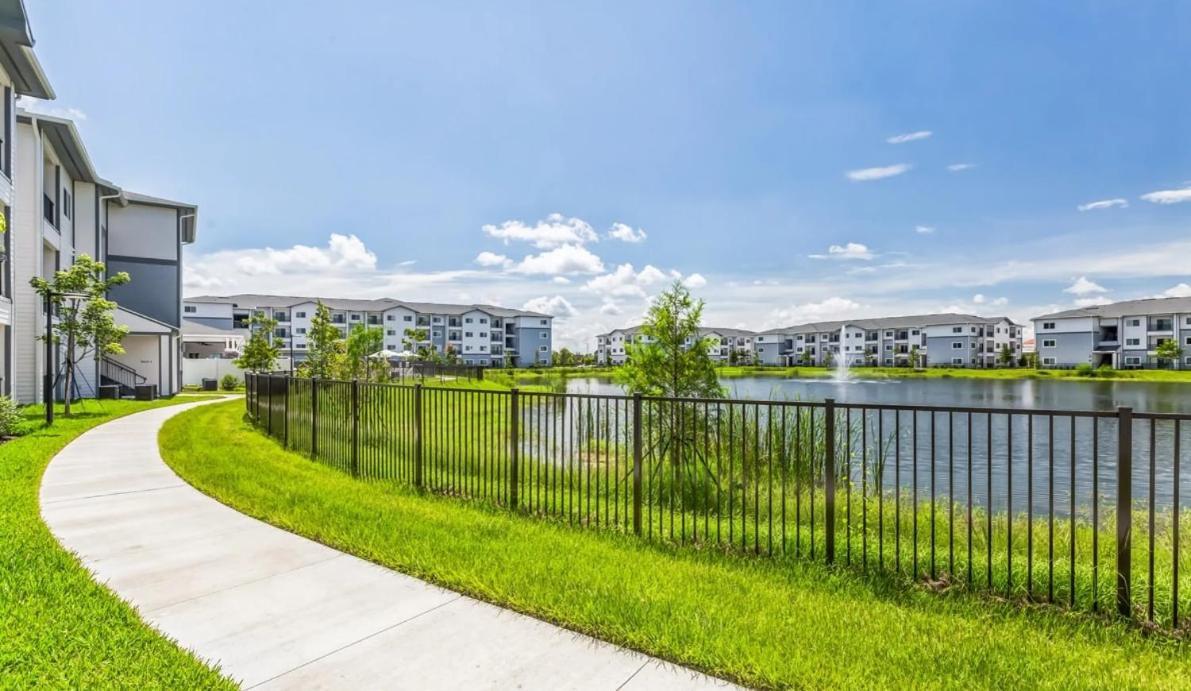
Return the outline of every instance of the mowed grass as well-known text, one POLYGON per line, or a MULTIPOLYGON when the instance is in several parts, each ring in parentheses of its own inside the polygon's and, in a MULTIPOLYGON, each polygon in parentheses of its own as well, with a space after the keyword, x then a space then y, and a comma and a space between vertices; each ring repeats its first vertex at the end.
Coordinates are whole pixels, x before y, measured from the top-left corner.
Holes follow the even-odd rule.
POLYGON ((191 399, 145 403, 128 401, 85 402, 70 419, 59 415, 53 427, 45 428, 39 420, 44 411, 39 406, 25 409, 24 436, 0 444, 0 688, 235 688, 235 685, 146 626, 132 609, 101 585, 94 582, 86 570, 60 546, 40 518, 39 487, 47 463, 62 447, 86 430, 123 415, 191 399))
POLYGON ((332 546, 453 589, 643 651, 751 685, 772 687, 1087 688, 1179 688, 1191 684, 1189 645, 1169 636, 1149 636, 1133 626, 1045 608, 999 602, 960 593, 935 593, 891 579, 782 558, 762 559, 736 556, 713 549, 676 548, 610 532, 581 530, 555 522, 510 515, 481 504, 419 494, 386 481, 362 482, 283 449, 243 421, 243 403, 233 402, 191 410, 167 422, 160 439, 166 462, 198 488, 244 512, 332 546))

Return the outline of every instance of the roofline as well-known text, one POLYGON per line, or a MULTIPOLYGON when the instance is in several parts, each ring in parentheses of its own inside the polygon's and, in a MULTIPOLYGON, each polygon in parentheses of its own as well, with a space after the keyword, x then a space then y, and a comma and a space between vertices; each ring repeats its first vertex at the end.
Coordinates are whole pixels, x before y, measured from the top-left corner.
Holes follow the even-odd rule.
POLYGON ((73 120, 17 108, 17 121, 31 124, 48 133, 52 132, 54 137, 61 139, 61 142, 54 142, 55 149, 61 159, 70 159, 62 161, 79 173, 71 176, 82 182, 95 183, 101 182, 80 134, 73 120))
POLYGON ((0 13, 0 59, 14 83, 14 91, 19 94, 52 101, 56 96, 33 49, 35 42, 23 0, 5 0, 0 5, 5 5, 6 12, 0 13))

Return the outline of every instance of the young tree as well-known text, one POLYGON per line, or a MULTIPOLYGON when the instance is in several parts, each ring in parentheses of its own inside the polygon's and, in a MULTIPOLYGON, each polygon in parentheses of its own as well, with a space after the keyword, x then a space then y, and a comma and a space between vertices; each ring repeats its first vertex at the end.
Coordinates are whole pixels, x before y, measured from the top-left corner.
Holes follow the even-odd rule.
POLYGON ((321 301, 317 303, 308 336, 309 344, 306 362, 302 365, 306 376, 321 378, 329 378, 335 375, 344 356, 345 349, 341 332, 332 322, 329 310, 321 301))
POLYGON ((430 339, 428 330, 424 328, 409 328, 404 331, 403 340, 403 344, 407 349, 415 353, 415 359, 419 362, 433 362, 436 358, 437 354, 431 345, 425 345, 430 339))
POLYGON ((52 340, 56 346, 63 346, 65 397, 65 415, 71 415, 72 390, 75 384, 77 362, 91 355, 99 356, 119 354, 125 352, 120 343, 129 331, 127 327, 116 324, 113 315, 117 305, 105 297, 109 288, 130 282, 129 274, 122 272, 105 277, 106 267, 86 254, 80 254, 71 267, 57 271, 50 280, 35 277, 29 282, 44 301, 48 300, 59 319, 54 325, 52 340))
POLYGON ((1014 358, 1012 350, 1009 344, 1003 344, 1003 345, 997 357, 997 365, 1004 367, 1011 367, 1014 361, 1014 358))
POLYGON ((277 324, 277 320, 261 315, 253 315, 249 322, 250 335, 243 352, 234 362, 237 367, 253 372, 269 372, 275 369, 276 363, 280 353, 280 344, 273 341, 273 334, 277 324))
POLYGON ((1161 342, 1155 349, 1154 354, 1158 359, 1160 364, 1170 363, 1174 363, 1176 367, 1180 361, 1184 351, 1174 339, 1169 339, 1161 342))
POLYGON ((704 304, 702 300, 694 300, 689 291, 681 282, 676 281, 653 301, 640 332, 648 338, 636 340, 627 347, 628 359, 625 365, 617 370, 616 377, 629 393, 640 393, 646 395, 676 397, 718 397, 723 394, 710 356, 708 340, 699 336, 698 331, 704 304))
POLYGON ((917 368, 920 366, 921 356, 919 347, 916 345, 910 349, 909 363, 912 368, 917 368))
POLYGON ((370 327, 360 324, 353 327, 346 341, 346 352, 344 378, 369 380, 375 378, 379 379, 382 371, 378 364, 383 365, 386 372, 388 365, 387 360, 374 357, 383 347, 384 331, 379 327, 370 327))

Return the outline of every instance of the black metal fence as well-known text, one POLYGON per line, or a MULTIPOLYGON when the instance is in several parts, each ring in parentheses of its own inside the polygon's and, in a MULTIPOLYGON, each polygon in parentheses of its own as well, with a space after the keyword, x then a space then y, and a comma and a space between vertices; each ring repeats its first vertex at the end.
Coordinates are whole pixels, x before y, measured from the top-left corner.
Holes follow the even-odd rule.
POLYGON ((774 556, 789 555, 894 571, 941 586, 957 585, 1094 610, 1105 610, 1180 627, 1183 555, 1180 488, 1187 468, 1191 415, 1145 413, 1123 408, 1110 412, 767 401, 689 399, 457 389, 249 375, 247 405, 253 421, 286 446, 360 478, 394 480, 438 493, 491 502, 521 513, 636 534, 646 539, 709 545, 774 556))

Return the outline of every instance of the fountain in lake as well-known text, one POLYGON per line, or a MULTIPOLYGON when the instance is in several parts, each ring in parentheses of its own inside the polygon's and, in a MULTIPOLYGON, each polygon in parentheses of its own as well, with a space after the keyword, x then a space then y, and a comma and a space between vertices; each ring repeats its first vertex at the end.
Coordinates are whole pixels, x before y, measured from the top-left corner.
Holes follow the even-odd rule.
POLYGON ((837 359, 835 371, 833 379, 838 382, 848 381, 851 377, 849 367, 846 343, 846 326, 842 326, 840 332, 840 340, 839 353, 837 359))

